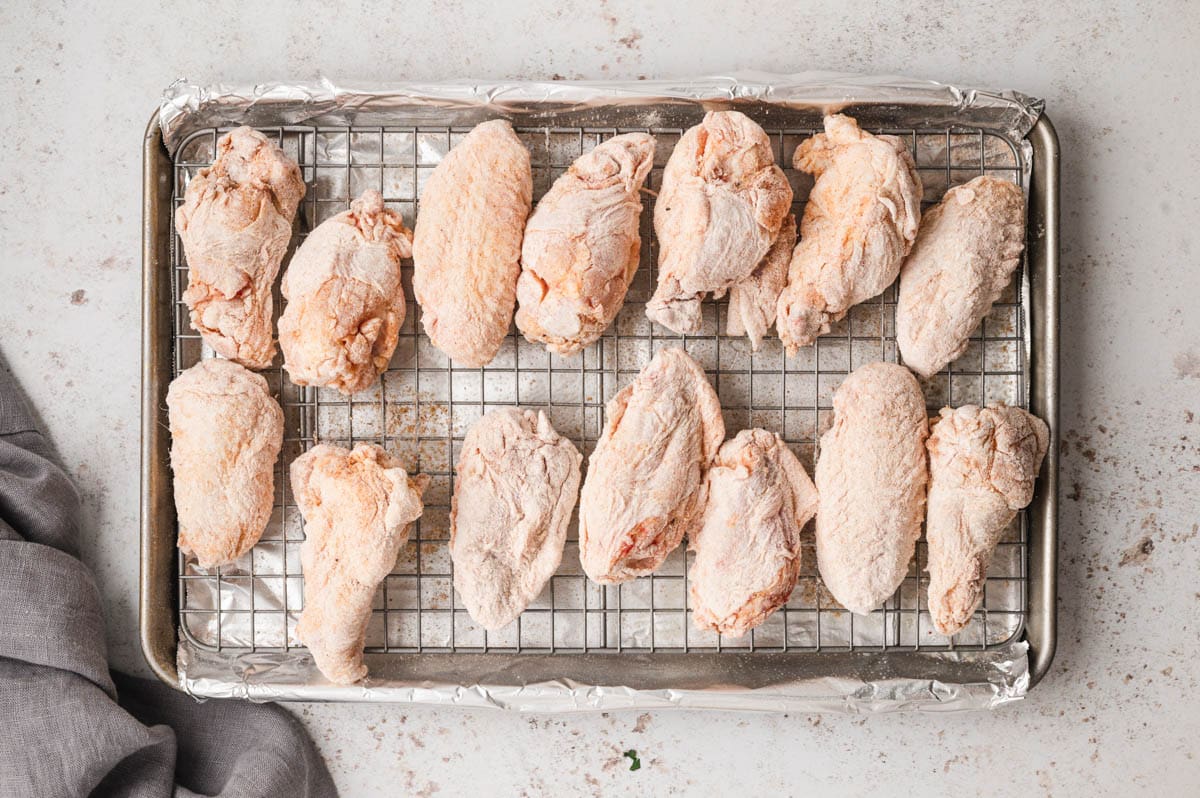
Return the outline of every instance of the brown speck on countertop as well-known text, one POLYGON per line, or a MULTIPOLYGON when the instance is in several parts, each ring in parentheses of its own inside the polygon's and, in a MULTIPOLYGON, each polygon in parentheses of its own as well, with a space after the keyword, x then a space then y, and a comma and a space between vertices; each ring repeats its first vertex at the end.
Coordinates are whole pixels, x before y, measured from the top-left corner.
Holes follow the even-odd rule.
POLYGON ((632 50, 639 48, 639 43, 642 38, 641 32, 635 29, 629 34, 618 39, 618 43, 622 45, 626 48, 632 50))
POLYGON ((644 713, 638 716, 636 723, 632 731, 639 734, 644 733, 652 719, 651 713, 644 713))
POLYGON ((85 289, 77 289, 70 294, 70 303, 77 306, 82 305, 87 303, 87 297, 85 289))
POLYGON ((1145 536, 1132 546, 1125 550, 1118 564, 1120 566, 1124 566, 1132 564, 1142 563, 1148 560, 1155 548, 1154 540, 1149 536, 1145 536))

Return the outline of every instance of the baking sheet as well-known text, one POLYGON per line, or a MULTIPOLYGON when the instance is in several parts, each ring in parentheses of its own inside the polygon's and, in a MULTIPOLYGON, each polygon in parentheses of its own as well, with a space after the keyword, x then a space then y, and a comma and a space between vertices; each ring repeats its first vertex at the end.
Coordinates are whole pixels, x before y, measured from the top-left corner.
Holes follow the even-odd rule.
MULTIPOLYGON (((193 694, 271 699, 414 701, 555 711, 650 706, 863 710, 990 707, 1021 697, 1028 687, 1027 646, 1018 639, 1026 578, 1023 515, 1008 537, 1010 556, 997 558, 1003 577, 1022 593, 990 640, 986 620, 968 643, 922 640, 920 555, 905 589, 877 619, 858 621, 822 602, 811 549, 806 550, 809 585, 775 620, 783 626, 772 638, 770 627, 729 651, 720 640, 689 639, 686 606, 655 607, 656 582, 670 584, 672 573, 631 583, 629 592, 649 589, 648 613, 569 571, 560 576, 581 583, 581 607, 533 606, 550 617, 549 638, 527 642, 519 625, 514 639, 471 643, 444 574, 442 594, 427 594, 420 567, 408 590, 382 591, 369 666, 372 680, 350 689, 326 685, 288 633, 300 606, 299 520, 281 485, 280 516, 255 551, 218 580, 182 561, 183 636, 177 657, 181 684, 193 694), (449 618, 448 627, 403 638, 413 618, 391 630, 390 608, 404 619, 405 600, 434 618, 449 618), (791 613, 818 619, 816 630, 800 622, 801 637, 792 639, 786 622, 791 613), (684 638, 663 637, 658 614, 683 620, 669 627, 684 638), (555 619, 566 629, 578 618, 577 638, 558 640, 555 619), (841 614, 847 623, 818 623, 841 614)), ((778 138, 781 164, 789 160, 787 137, 806 138, 825 110, 847 109, 867 125, 909 136, 934 200, 948 187, 992 166, 1028 186, 1031 149, 1024 137, 1041 112, 1041 103, 1012 92, 987 92, 893 79, 813 75, 622 84, 445 84, 369 90, 340 89, 332 84, 203 89, 180 81, 170 88, 159 114, 165 141, 181 174, 176 196, 220 129, 244 123, 277 131, 285 147, 292 141, 311 184, 302 230, 341 210, 363 175, 400 177, 391 198, 412 224, 421 176, 471 124, 500 114, 513 118, 544 167, 537 193, 591 141, 619 128, 649 128, 660 138, 660 165, 670 153, 670 139, 710 107, 734 104, 756 117, 778 138), (387 140, 411 132, 412 160, 387 140), (1011 144, 1012 164, 988 160, 1006 154, 990 138, 1011 144)), ((657 346, 683 343, 715 374, 730 430, 755 424, 777 429, 796 444, 811 471, 814 442, 835 381, 822 381, 871 359, 896 359, 887 315, 894 292, 866 305, 824 341, 826 363, 787 363, 770 352, 750 357, 743 341, 724 338, 720 304, 710 306, 705 333, 682 340, 644 322, 641 303, 653 285, 651 238, 646 228, 641 280, 612 334, 585 355, 568 398, 554 395, 553 377, 571 373, 547 362, 548 382, 521 402, 523 342, 513 334, 511 357, 483 370, 462 406, 505 403, 565 408, 555 425, 588 450, 598 434, 603 401, 635 374, 657 346), (815 392, 811 427, 787 431, 787 400, 774 418, 752 398, 756 377, 777 374, 784 395, 799 381, 815 392), (744 377, 748 387, 720 389, 744 377)), ((391 403, 382 395, 340 404, 336 394, 290 386, 280 373, 272 383, 296 428, 288 458, 315 440, 377 439, 394 450, 413 444, 410 465, 435 475, 434 510, 448 506, 453 448, 472 418, 455 412, 454 398, 419 391, 400 365, 391 403), (388 406, 407 414, 417 435, 397 433, 386 417, 388 406), (426 445, 445 437, 428 468, 426 445)), ((925 387, 931 407, 1001 399, 1024 405, 1028 395, 1028 282, 1023 272, 993 323, 1001 334, 988 336, 986 324, 969 354, 980 362, 976 374, 961 366, 925 387)), ((412 302, 397 358, 412 358, 411 374, 447 372, 462 385, 468 377, 436 361, 436 350, 423 351, 412 302)), ((205 354, 177 323, 175 371, 205 354)), ((444 530, 415 540, 417 563, 423 546, 444 544, 444 530)), ((681 549, 672 565, 681 580, 687 564, 681 549)))

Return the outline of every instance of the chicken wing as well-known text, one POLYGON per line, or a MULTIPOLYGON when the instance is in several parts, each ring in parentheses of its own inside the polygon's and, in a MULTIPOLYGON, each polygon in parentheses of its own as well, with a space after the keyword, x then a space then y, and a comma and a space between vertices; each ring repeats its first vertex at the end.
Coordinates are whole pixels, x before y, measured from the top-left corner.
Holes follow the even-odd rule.
POLYGON ((292 490, 304 520, 305 539, 301 547, 301 563, 304 579, 304 605, 295 632, 297 639, 308 647, 319 669, 331 682, 350 685, 367 675, 362 653, 376 587, 386 578, 409 534, 409 525, 423 514, 422 496, 429 478, 411 477, 381 447, 360 443, 352 450, 321 443, 293 460, 290 471, 292 490))
POLYGON ((657 288, 646 308, 647 317, 680 334, 698 333, 701 323, 701 302, 706 292, 722 293, 745 278, 758 266, 775 240, 792 201, 792 190, 782 170, 776 165, 769 138, 758 124, 737 111, 708 112, 701 123, 685 132, 674 149, 664 170, 661 189, 655 205, 654 223, 660 250, 657 288))
POLYGON ((607 403, 605 427, 592 455, 580 499, 580 558, 588 577, 599 583, 619 583, 655 571, 678 545, 698 514, 698 488, 725 435, 719 400, 701 368, 680 348, 661 350, 633 381, 607 403))
POLYGON ((793 158, 795 167, 816 177, 801 220, 800 240, 791 261, 787 286, 779 298, 776 327, 790 355, 812 342, 855 305, 884 291, 893 281, 917 234, 923 188, 912 157, 901 138, 874 135, 860 130, 855 120, 842 114, 825 117, 825 132, 808 139, 798 147, 793 158))
POLYGON ((642 207, 639 191, 653 163, 655 138, 645 133, 629 133, 609 139, 575 161, 571 168, 558 179, 538 204, 526 227, 522 249, 522 271, 517 284, 517 325, 528 340, 546 343, 548 349, 561 355, 572 355, 597 340, 619 311, 638 265, 640 248, 639 219, 642 207))
POLYGON ((906 368, 890 363, 876 362, 858 368, 844 380, 833 395, 834 421, 822 438, 814 478, 821 501, 816 524, 816 547, 819 570, 829 592, 845 607, 858 615, 871 612, 895 592, 906 574, 921 529, 928 476, 925 449, 928 426, 923 396, 915 378, 906 368))
POLYGON ((269 520, 274 502, 273 467, 281 449, 283 433, 283 411, 269 392, 266 379, 227 359, 207 359, 181 373, 169 386, 166 399, 172 440, 171 457, 179 531, 178 548, 195 556, 202 569, 234 562, 257 543, 269 520))
POLYGON ((1035 480, 1047 450, 1050 432, 1044 422, 1022 409, 998 403, 984 408, 969 406, 942 409, 927 444, 931 472, 926 530, 930 578, 928 593, 929 610, 936 630, 949 637, 964 628, 982 599, 987 570, 996 545, 1018 510, 1027 506, 1032 499, 1035 480))
POLYGON ((263 134, 248 127, 239 127, 218 140, 216 161, 190 180, 174 221, 188 262, 188 285, 182 297, 190 310, 190 322, 209 346, 225 357, 251 368, 267 368, 275 355, 272 333, 272 288, 291 236, 293 218, 306 189, 298 165, 263 134))
POLYGON ((497 630, 514 620, 542 590, 560 564, 569 521, 579 494, 581 456, 572 443, 557 433, 544 413, 505 407, 488 413, 467 432, 457 468, 451 515, 450 552, 454 565, 454 587, 472 618, 488 630, 497 630))
POLYGON ((736 337, 744 334, 750 339, 752 351, 758 351, 762 339, 775 322, 778 298, 786 284, 789 265, 797 237, 795 215, 787 214, 775 241, 762 261, 749 276, 731 287, 726 330, 727 335, 736 337))
POLYGON ((400 214, 384 207, 382 194, 370 189, 351 204, 351 209, 327 220, 312 231, 292 259, 282 281, 282 294, 288 302, 278 323, 285 368, 294 384, 331 386, 348 395, 366 389, 387 366, 396 345, 398 333, 405 316, 405 300, 401 283, 401 259, 411 256, 411 233, 404 227, 400 214))
POLYGON ((817 492, 802 465, 778 435, 759 428, 740 432, 734 439, 723 444, 706 477, 700 526, 690 534, 689 546, 696 554, 689 576, 695 626, 735 637, 758 625, 787 601, 797 581, 801 564, 800 531, 817 510, 817 492))
POLYGON ((948 191, 942 201, 924 216, 913 249, 901 268, 896 320, 897 343, 907 367, 928 378, 965 352, 970 334, 990 311, 1019 264, 1024 242, 1024 196, 1018 185, 992 176, 981 176, 948 191))
POLYGON ((413 244, 414 271, 413 290, 422 311, 422 323, 433 344, 459 365, 474 367, 486 365, 497 353, 512 321, 520 263, 522 238, 532 199, 532 177, 529 153, 506 120, 495 120, 478 125, 456 145, 433 171, 422 193, 413 244))

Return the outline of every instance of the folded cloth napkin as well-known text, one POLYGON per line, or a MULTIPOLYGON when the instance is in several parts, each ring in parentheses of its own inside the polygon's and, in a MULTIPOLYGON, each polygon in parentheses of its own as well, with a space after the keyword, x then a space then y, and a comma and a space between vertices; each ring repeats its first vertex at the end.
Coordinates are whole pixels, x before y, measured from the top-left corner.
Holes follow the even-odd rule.
POLYGON ((89 569, 78 559, 80 502, 73 484, 60 469, 12 377, 0 361, 0 716, 0 796, 239 796, 303 798, 337 795, 323 760, 299 723, 281 707, 221 699, 201 704, 161 684, 108 671, 100 597, 89 569))

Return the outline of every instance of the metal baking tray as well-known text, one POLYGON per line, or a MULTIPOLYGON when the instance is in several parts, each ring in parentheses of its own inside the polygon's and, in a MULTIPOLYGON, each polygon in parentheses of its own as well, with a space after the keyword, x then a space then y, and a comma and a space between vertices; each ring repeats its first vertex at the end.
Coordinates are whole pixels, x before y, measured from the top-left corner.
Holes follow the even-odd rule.
POLYGON ((141 637, 149 664, 163 680, 194 695, 281 699, 417 701, 544 710, 657 706, 832 709, 957 708, 992 706, 1020 697, 1047 672, 1055 644, 1058 151, 1053 129, 1036 102, 1017 95, 972 93, 935 84, 822 77, 679 84, 520 84, 503 88, 450 84, 385 91, 200 90, 178 86, 147 128, 144 144, 144 278, 141 637), (852 368, 877 359, 897 360, 894 332, 895 286, 860 306, 811 348, 786 359, 776 337, 752 355, 745 340, 724 336, 725 305, 709 302, 701 335, 681 337, 645 321, 644 305, 655 285, 656 246, 650 221, 663 166, 675 141, 710 108, 740 109, 765 126, 795 190, 798 217, 812 180, 789 165, 794 147, 818 129, 824 109, 845 110, 870 130, 902 136, 913 150, 930 205, 949 187, 985 172, 1012 179, 1027 190, 1029 213, 1026 262, 961 359, 923 384, 929 408, 1001 400, 1026 407, 1049 423, 1052 440, 1033 503, 1016 521, 996 553, 982 606, 969 626, 951 640, 936 634, 925 610, 924 540, 900 590, 880 611, 859 618, 839 608, 820 584, 809 527, 800 582, 787 606, 739 641, 695 631, 687 604, 687 555, 681 546, 655 575, 618 586, 595 586, 581 573, 573 525, 559 571, 517 623, 491 634, 474 624, 454 595, 446 538, 457 448, 470 424, 492 406, 544 408, 559 431, 589 455, 602 428, 604 403, 663 346, 683 346, 705 367, 719 394, 729 432, 756 425, 781 432, 812 473, 817 438, 830 422, 832 390, 852 368), (210 161, 219 134, 245 122, 275 137, 303 168, 308 190, 297 218, 292 250, 315 225, 342 210, 365 188, 378 188, 412 227, 423 181, 448 149, 478 120, 507 116, 532 153, 536 200, 579 154, 615 133, 644 129, 657 137, 659 149, 644 199, 642 261, 624 309, 602 340, 574 359, 552 356, 511 331, 497 359, 483 369, 452 368, 421 331, 406 262, 407 316, 391 366, 374 389, 347 399, 334 391, 291 385, 278 362, 264 373, 285 411, 285 442, 276 477, 276 510, 261 542, 239 562, 208 574, 177 553, 165 401, 169 380, 208 353, 186 319, 186 264, 172 221, 189 178, 210 161), (316 441, 380 443, 432 480, 424 515, 378 595, 368 632, 369 682, 352 688, 328 685, 291 635, 302 601, 301 520, 283 475, 292 459, 316 441))

